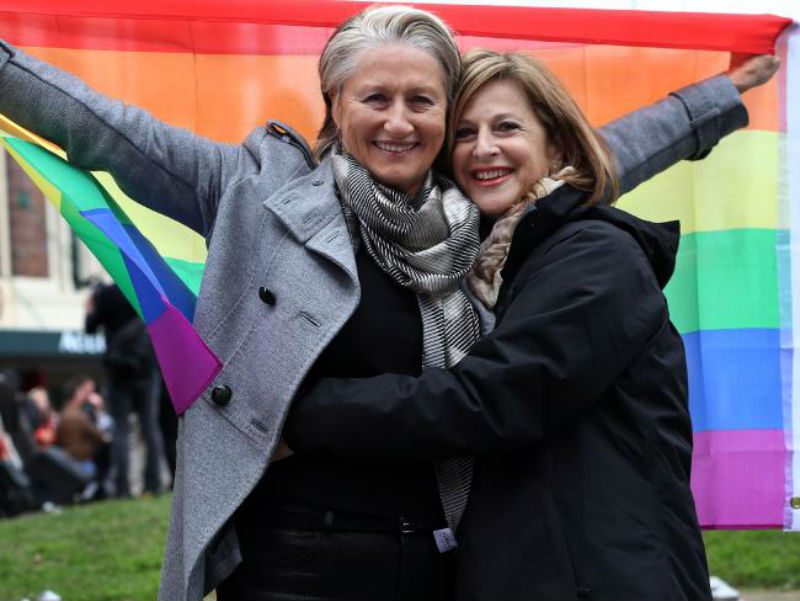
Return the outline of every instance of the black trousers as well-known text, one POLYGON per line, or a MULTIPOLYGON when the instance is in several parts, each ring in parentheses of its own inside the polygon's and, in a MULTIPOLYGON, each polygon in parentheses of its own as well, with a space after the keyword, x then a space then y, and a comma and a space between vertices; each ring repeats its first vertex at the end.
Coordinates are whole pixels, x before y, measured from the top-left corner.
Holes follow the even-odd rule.
POLYGON ((454 597, 455 560, 454 551, 439 554, 431 531, 347 531, 328 529, 270 528, 240 529, 240 543, 243 561, 233 574, 217 589, 217 601, 452 601, 454 597))

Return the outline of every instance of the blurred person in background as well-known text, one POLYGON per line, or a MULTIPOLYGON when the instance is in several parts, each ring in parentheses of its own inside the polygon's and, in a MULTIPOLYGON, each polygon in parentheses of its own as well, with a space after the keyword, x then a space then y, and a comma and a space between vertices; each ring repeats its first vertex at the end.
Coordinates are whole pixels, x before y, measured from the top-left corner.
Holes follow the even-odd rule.
MULTIPOLYGON (((18 468, 22 468, 22 462, 13 440, 5 425, 6 418, 8 414, 4 411, 0 411, 0 462, 4 462, 12 465, 18 468)), ((5 401, 7 391, 0 384, 0 401, 5 401)))
POLYGON ((13 516, 32 507, 29 494, 29 482, 24 473, 21 459, 11 437, 4 427, 2 416, 0 416, 0 518, 13 516))
POLYGON ((39 385, 29 390, 23 402, 22 411, 30 427, 36 446, 40 450, 46 449, 55 443, 57 423, 57 412, 53 409, 47 389, 39 385))
POLYGON ((10 438, 23 463, 27 462, 37 450, 31 427, 23 409, 25 397, 20 393, 19 379, 16 373, 11 370, 2 370, 0 374, 0 418, 3 422, 6 433, 10 438))
POLYGON ((163 442, 159 425, 159 402, 160 378, 151 344, 144 324, 116 285, 99 285, 87 302, 86 331, 92 334, 102 329, 106 337, 106 350, 103 361, 108 380, 108 400, 110 413, 114 423, 114 433, 111 446, 111 466, 116 497, 131 497, 130 483, 130 437, 129 416, 132 411, 137 415, 146 447, 143 489, 145 493, 160 494, 162 490, 160 471, 163 454, 163 442))
POLYGON ((177 447, 178 425, 178 417, 174 409, 173 402, 164 382, 162 381, 160 389, 159 410, 159 424, 162 435, 164 453, 169 469, 171 482, 174 482, 177 464, 177 447))
POLYGON ((95 405, 98 401, 89 399, 100 396, 96 393, 94 380, 86 376, 75 376, 66 385, 66 402, 60 414, 56 431, 56 443, 73 458, 80 463, 85 473, 93 477, 96 481, 100 471, 96 462, 98 452, 104 445, 108 445, 111 440, 110 434, 99 427, 96 421, 95 405))

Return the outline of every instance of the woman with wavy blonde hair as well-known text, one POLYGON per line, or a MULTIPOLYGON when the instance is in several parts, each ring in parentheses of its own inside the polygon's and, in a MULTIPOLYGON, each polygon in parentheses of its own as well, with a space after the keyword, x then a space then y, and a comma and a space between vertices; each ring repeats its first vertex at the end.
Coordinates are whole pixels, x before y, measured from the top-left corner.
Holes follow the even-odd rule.
POLYGON ((488 83, 499 80, 513 81, 523 89, 530 105, 535 111, 550 139, 563 152, 562 163, 573 167, 574 171, 564 176, 563 181, 589 193, 588 203, 596 202, 604 196, 607 201, 615 199, 618 193, 615 164, 607 143, 590 124, 578 105, 563 85, 541 60, 519 53, 499 53, 484 49, 476 49, 464 54, 460 86, 452 105, 448 133, 448 149, 451 154, 456 140, 457 125, 466 107, 478 92, 488 83))
POLYGON ((560 185, 568 184, 586 193, 586 205, 602 201, 610 203, 616 199, 619 188, 614 160, 606 142, 591 126, 580 108, 561 83, 541 61, 523 54, 515 53, 502 54, 490 50, 476 49, 466 54, 463 59, 461 85, 452 106, 448 136, 448 148, 452 161, 460 151, 465 140, 475 135, 461 123, 466 109, 487 85, 502 82, 512 85, 522 93, 542 128, 551 149, 558 149, 557 156, 547 157, 546 172, 542 171, 528 186, 518 178, 516 191, 508 191, 508 182, 501 182, 503 198, 516 194, 519 198, 501 215, 496 215, 496 209, 482 200, 486 195, 486 180, 481 180, 481 186, 471 186, 469 174, 462 174, 461 184, 481 210, 484 217, 497 218, 490 234, 482 243, 482 250, 468 278, 471 288, 487 306, 493 307, 502 281, 500 275, 516 225, 529 204, 548 194, 560 185))

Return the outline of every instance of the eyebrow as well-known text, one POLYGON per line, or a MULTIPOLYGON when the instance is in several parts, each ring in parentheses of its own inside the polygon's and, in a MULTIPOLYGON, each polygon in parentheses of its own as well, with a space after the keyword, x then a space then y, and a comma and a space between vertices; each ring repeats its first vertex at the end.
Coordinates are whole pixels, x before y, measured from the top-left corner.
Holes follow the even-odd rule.
MULTIPOLYGON (((384 83, 366 81, 355 89, 363 91, 368 89, 373 90, 385 91, 393 86, 388 86, 384 83)), ((426 85, 411 88, 408 92, 410 94, 416 94, 423 93, 435 96, 439 93, 440 95, 444 95, 441 91, 437 91, 436 87, 426 85)))
MULTIPOLYGON (((491 116, 493 121, 497 121, 505 119, 510 119, 520 121, 521 118, 511 113, 506 112, 491 116)), ((472 125, 473 121, 467 118, 463 117, 458 120, 458 125, 464 124, 468 124, 472 125)))
POLYGON ((421 86, 419 87, 413 88, 409 91, 412 93, 424 93, 434 95, 438 92, 436 88, 429 86, 421 86))

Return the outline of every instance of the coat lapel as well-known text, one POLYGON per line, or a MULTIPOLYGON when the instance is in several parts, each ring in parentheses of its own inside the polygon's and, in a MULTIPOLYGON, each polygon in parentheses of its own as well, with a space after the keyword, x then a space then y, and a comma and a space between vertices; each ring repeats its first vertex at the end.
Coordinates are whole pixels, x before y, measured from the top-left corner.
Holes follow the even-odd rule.
POLYGON ((275 197, 265 202, 264 206, 280 220, 295 239, 310 250, 319 254, 331 261, 357 280, 357 271, 354 254, 347 225, 339 201, 335 192, 335 182, 329 161, 324 161, 321 165, 304 177, 295 180, 275 197))

